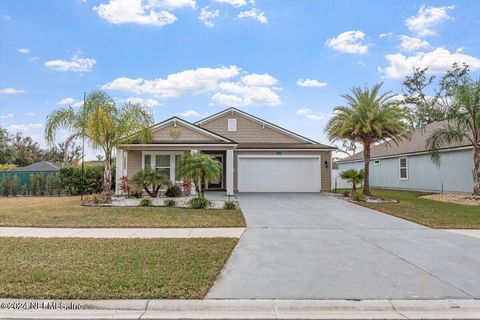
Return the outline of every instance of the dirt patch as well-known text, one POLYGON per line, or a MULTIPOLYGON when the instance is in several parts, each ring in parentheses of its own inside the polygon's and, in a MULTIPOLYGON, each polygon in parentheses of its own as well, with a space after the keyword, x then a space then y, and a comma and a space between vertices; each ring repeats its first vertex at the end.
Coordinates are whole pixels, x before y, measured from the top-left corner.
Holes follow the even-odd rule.
POLYGON ((448 194, 433 194, 429 195, 421 196, 421 198, 424 198, 432 200, 459 204, 475 206, 480 206, 480 196, 472 195, 468 195, 448 194))

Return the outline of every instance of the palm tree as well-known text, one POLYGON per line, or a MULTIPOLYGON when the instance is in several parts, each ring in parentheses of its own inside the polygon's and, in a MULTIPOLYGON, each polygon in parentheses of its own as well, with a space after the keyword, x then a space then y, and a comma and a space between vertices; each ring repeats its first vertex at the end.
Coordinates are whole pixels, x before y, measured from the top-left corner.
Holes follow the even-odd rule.
POLYGON ((47 116, 45 132, 46 141, 50 144, 54 142, 55 135, 60 128, 70 131, 71 135, 67 140, 69 141, 75 137, 86 137, 94 149, 101 149, 104 154, 104 165, 105 163, 103 188, 105 192, 110 192, 111 188, 111 162, 114 149, 121 143, 135 138, 145 142, 149 141, 152 133, 151 126, 153 123, 153 117, 151 112, 139 104, 127 103, 122 108, 118 108, 112 98, 102 91, 94 91, 88 95, 84 105, 77 111, 70 106, 66 108, 61 108, 53 111, 47 116))
POLYGON ((442 127, 434 131, 427 140, 426 147, 429 151, 433 161, 438 164, 440 163, 440 156, 439 149, 453 143, 459 143, 467 141, 473 148, 473 156, 474 162, 473 175, 474 185, 473 194, 480 194, 480 98, 480 80, 472 81, 466 75, 462 82, 454 87, 452 91, 453 103, 446 113, 446 120, 442 127))
POLYGON ((367 196, 371 196, 369 185, 369 167, 371 146, 376 143, 383 142, 389 145, 392 142, 396 144, 411 132, 412 124, 412 118, 410 112, 407 108, 400 105, 391 92, 379 93, 382 83, 379 83, 370 88, 355 87, 351 89, 351 94, 347 94, 342 96, 347 101, 347 105, 334 108, 334 114, 327 124, 325 131, 330 141, 333 141, 345 139, 360 143, 363 147, 365 171, 365 179, 363 187, 363 193, 367 196))
POLYGON ((138 172, 132 177, 132 181, 135 187, 139 189, 143 188, 147 193, 151 197, 157 197, 159 191, 162 186, 168 185, 170 181, 169 177, 162 173, 158 172, 154 169, 147 168, 138 172))
POLYGON ((195 182, 200 197, 204 197, 204 186, 207 186, 210 181, 217 181, 220 179, 222 170, 222 164, 212 156, 202 153, 186 153, 179 158, 176 167, 176 176, 195 182))
POLYGON ((350 169, 348 170, 343 171, 340 173, 340 177, 350 183, 352 183, 352 197, 356 192, 356 185, 361 183, 364 181, 365 177, 365 170, 361 169, 361 170, 350 169))

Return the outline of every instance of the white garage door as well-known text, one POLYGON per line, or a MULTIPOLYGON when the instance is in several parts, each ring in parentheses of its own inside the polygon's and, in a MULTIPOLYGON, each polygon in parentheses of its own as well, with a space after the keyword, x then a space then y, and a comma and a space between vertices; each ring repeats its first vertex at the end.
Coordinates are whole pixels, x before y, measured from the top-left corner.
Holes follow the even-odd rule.
POLYGON ((320 156, 246 156, 239 155, 238 160, 238 192, 320 192, 320 156))

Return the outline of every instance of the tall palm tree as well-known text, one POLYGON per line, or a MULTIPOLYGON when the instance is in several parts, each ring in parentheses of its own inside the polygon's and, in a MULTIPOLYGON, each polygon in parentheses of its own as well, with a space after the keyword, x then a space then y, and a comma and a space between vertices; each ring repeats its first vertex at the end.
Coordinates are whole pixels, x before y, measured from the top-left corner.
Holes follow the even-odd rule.
POLYGON ((93 91, 88 96, 83 106, 76 111, 71 106, 55 110, 47 116, 45 132, 45 138, 48 143, 53 143, 58 130, 62 128, 70 131, 71 135, 67 140, 77 137, 85 136, 94 149, 101 149, 104 154, 104 192, 110 192, 112 176, 111 173, 111 161, 114 149, 122 142, 135 138, 145 142, 151 139, 151 127, 153 123, 153 116, 151 112, 139 104, 127 103, 122 108, 118 108, 112 98, 102 91, 93 91))
POLYGON ((204 197, 204 186, 207 186, 209 182, 220 180, 222 169, 222 164, 212 156, 202 153, 186 153, 180 157, 176 167, 176 176, 195 182, 196 186, 198 189, 200 197, 204 197))
POLYGON ((365 178, 363 189, 363 193, 368 196, 371 196, 369 185, 369 169, 371 146, 376 143, 383 142, 387 144, 397 143, 410 133, 412 126, 412 118, 410 112, 407 108, 400 105, 391 92, 380 93, 382 82, 370 88, 355 87, 351 89, 351 94, 341 95, 346 101, 348 105, 334 108, 334 114, 327 124, 325 131, 330 141, 345 139, 360 143, 363 147, 365 178))
POLYGON ((438 164, 440 163, 440 156, 439 149, 453 143, 459 143, 467 141, 473 148, 473 153, 474 165, 473 172, 474 188, 473 190, 474 194, 480 194, 480 80, 472 81, 466 75, 462 82, 454 87, 452 93, 453 101, 451 106, 446 113, 446 120, 442 127, 434 131, 427 140, 426 147, 429 151, 433 161, 438 164))

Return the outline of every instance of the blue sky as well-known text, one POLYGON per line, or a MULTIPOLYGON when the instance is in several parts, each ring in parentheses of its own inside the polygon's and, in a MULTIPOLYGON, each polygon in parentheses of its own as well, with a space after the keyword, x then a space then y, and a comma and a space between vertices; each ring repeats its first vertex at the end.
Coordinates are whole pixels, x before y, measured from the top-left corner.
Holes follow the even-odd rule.
MULTIPOLYGON (((468 62, 476 75, 480 69, 480 1, 367 1, 181 0, 82 0, 0 1, 0 125, 13 132, 20 130, 43 143, 43 129, 46 115, 54 109, 68 105, 78 106, 84 92, 103 88, 120 103, 133 100, 142 101, 151 107, 158 122, 175 114, 192 122, 231 105, 321 142, 326 142, 323 130, 332 109, 344 102, 339 95, 347 93, 352 86, 384 82, 384 89, 400 92, 402 79, 415 66, 430 66, 433 73, 442 73, 453 61, 468 62)), ((57 137, 60 142, 68 133, 64 132, 57 137)))

